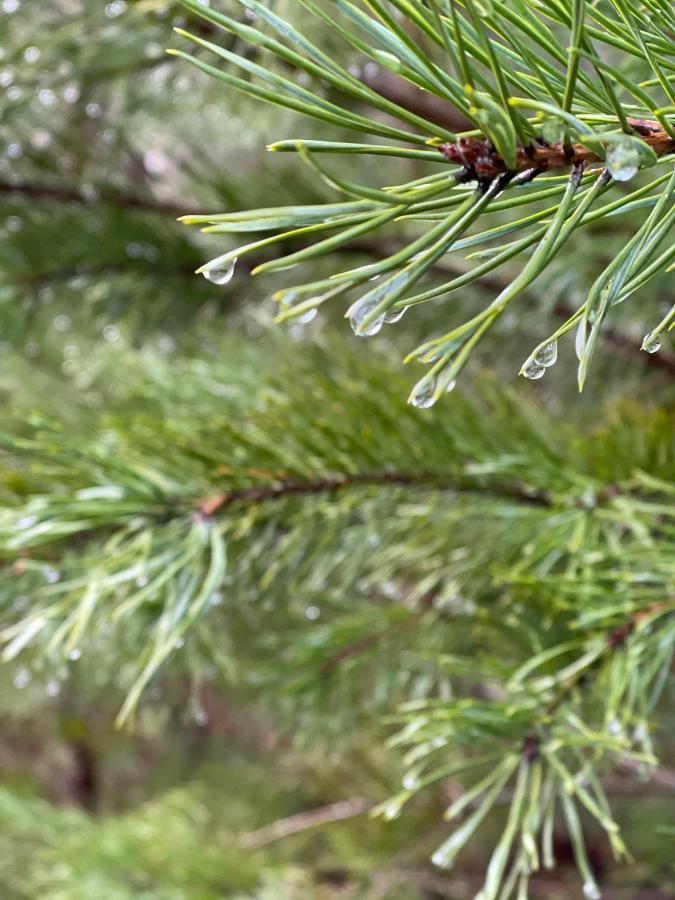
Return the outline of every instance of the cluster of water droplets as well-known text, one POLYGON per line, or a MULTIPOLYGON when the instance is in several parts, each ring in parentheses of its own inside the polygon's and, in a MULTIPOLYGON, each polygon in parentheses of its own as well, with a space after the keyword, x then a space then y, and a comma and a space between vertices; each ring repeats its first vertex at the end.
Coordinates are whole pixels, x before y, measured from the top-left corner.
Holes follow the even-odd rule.
POLYGON ((550 341, 539 348, 525 361, 521 369, 521 374, 526 378, 530 380, 537 380, 542 378, 548 368, 554 365, 557 359, 558 351, 557 341, 550 341))
POLYGON ((608 149, 606 156, 607 167, 613 179, 620 181, 627 181, 634 177, 639 168, 640 160, 639 151, 635 143, 626 138, 615 143, 608 149))

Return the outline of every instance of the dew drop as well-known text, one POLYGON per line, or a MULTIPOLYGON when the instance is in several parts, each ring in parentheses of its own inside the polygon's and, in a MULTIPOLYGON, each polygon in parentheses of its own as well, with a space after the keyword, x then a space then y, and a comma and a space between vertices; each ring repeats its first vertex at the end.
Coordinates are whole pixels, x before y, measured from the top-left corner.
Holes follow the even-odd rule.
POLYGON ((122 14, 125 10, 127 5, 125 0, 113 0, 113 2, 107 4, 105 8, 105 15, 109 18, 115 18, 122 14))
POLYGON ((378 317, 368 325, 363 328, 361 324, 377 305, 378 301, 374 299, 362 298, 354 303, 348 310, 348 316, 352 329, 357 336, 371 336, 379 332, 385 320, 384 315, 378 317))
POLYGON ((28 46, 24 51, 24 59, 28 64, 32 64, 38 61, 41 55, 41 51, 38 47, 34 46, 28 46))
POLYGON ((415 774, 409 773, 404 776, 403 781, 403 787, 408 790, 415 790, 420 786, 419 778, 415 774))
POLYGON ((320 614, 320 609, 316 606, 308 606, 305 611, 305 617, 311 621, 314 621, 319 618, 320 614))
POLYGON ((436 851, 431 858, 432 863, 437 866, 442 868, 447 866, 447 862, 446 857, 444 853, 440 851, 436 851))
POLYGON ((539 364, 532 358, 528 358, 521 369, 521 374, 526 378, 530 380, 537 380, 543 377, 546 370, 544 366, 539 364))
POLYGON ((575 340, 575 352, 578 360, 581 361, 584 353, 586 338, 586 324, 583 318, 580 320, 576 333, 575 340))
POLYGON ((648 353, 652 354, 658 352, 661 347, 661 341, 659 335, 652 332, 645 336, 642 345, 642 349, 648 353))
POLYGON ((114 342, 120 339, 121 335, 119 327, 111 324, 112 325, 106 325, 102 330, 102 334, 104 341, 109 342, 114 342))
POLYGON ((297 318, 296 321, 301 324, 307 324, 313 320, 317 316, 318 312, 318 308, 314 308, 309 310, 297 318))
POLYGON ((557 118, 549 117, 542 122, 541 135, 546 142, 551 144, 560 143, 564 140, 565 132, 561 122, 557 118))
POLYGON ((608 150, 606 158, 608 170, 614 179, 620 181, 627 181, 634 177, 638 170, 639 166, 639 153, 637 147, 630 141, 624 139, 619 141, 608 150))
POLYGON ((43 568, 42 572, 45 579, 48 583, 57 583, 60 579, 61 576, 59 571, 49 566, 43 568))
POLYGON ((71 104, 76 103, 80 96, 80 89, 75 85, 69 85, 64 88, 63 97, 66 103, 71 104))
POLYGON ((59 680, 53 679, 47 682, 46 689, 46 693, 48 697, 54 697, 58 695, 61 690, 61 686, 59 680))
POLYGON ((76 661, 80 659, 81 655, 81 650, 77 648, 74 648, 68 652, 67 655, 68 660, 72 661, 76 661))
POLYGON ((534 353, 533 358, 534 363, 545 368, 548 368, 556 363, 558 352, 558 348, 557 341, 552 341, 545 344, 534 353))
POLYGON ((46 88, 39 90, 38 96, 38 100, 41 105, 48 108, 51 108, 55 106, 57 102, 56 94, 51 89, 46 88))
POLYGON ((193 715, 193 719, 195 723, 198 727, 204 727, 208 725, 209 719, 207 712, 201 707, 199 707, 194 710, 193 715))
POLYGON ((204 269, 202 273, 206 280, 217 285, 222 285, 226 284, 232 279, 236 264, 236 257, 225 264, 216 263, 204 269))
POLYGON ((582 888, 584 897, 588 900, 601 900, 601 894, 596 882, 591 880, 584 881, 583 888, 582 888))
POLYGON ((456 381, 454 380, 450 380, 452 381, 449 381, 445 388, 445 393, 450 393, 454 390, 456 386, 456 381))
POLYGON ((30 528, 37 523, 37 516, 26 516, 19 519, 16 523, 16 527, 21 530, 30 528))
POLYGON ((384 322, 388 324, 394 323, 400 320, 409 308, 408 306, 404 306, 397 309, 392 309, 385 313, 384 318, 384 322))
POLYGON ((614 718, 607 723, 607 729, 609 733, 615 736, 619 736, 623 733, 623 729, 621 723, 618 719, 614 718))
POLYGON ((426 378, 422 378, 414 387, 408 402, 416 408, 430 408, 434 403, 436 398, 435 393, 436 386, 434 380, 426 378))
POLYGON ((14 686, 18 689, 22 689, 27 686, 31 679, 31 674, 29 670, 25 668, 20 668, 16 673, 13 679, 14 686))

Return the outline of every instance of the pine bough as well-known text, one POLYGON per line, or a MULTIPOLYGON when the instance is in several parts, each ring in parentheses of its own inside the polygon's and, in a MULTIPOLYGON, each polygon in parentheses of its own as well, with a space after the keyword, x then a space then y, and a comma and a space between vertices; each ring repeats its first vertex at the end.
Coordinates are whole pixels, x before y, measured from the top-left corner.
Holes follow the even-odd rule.
MULTIPOLYGON (((199 271, 218 284, 230 279, 237 257, 284 241, 301 239, 309 245, 259 265, 255 272, 270 273, 297 267, 395 222, 415 223, 419 235, 394 254, 328 277, 276 291, 280 320, 311 317, 323 302, 350 294, 347 315, 357 335, 372 335, 416 305, 451 294, 515 258, 527 256, 522 269, 486 307, 446 333, 422 344, 407 357, 429 365, 428 373, 414 386, 409 402, 425 408, 453 387, 471 352, 510 305, 547 268, 577 230, 630 210, 644 210, 643 220, 615 258, 602 270, 573 314, 533 350, 520 369, 525 378, 539 379, 556 360, 559 339, 575 331, 579 389, 584 387, 602 326, 614 307, 675 263, 675 248, 663 246, 675 218, 673 9, 669 0, 587 2, 583 0, 331 0, 298 0, 298 4, 331 29, 364 59, 399 77, 462 116, 474 128, 459 135, 384 97, 259 0, 240 0, 244 15, 234 19, 194 0, 181 0, 186 8, 259 53, 234 52, 209 39, 176 29, 197 47, 196 54, 170 50, 204 71, 255 98, 310 116, 328 125, 386 140, 381 144, 322 140, 287 140, 271 144, 270 150, 295 153, 346 200, 334 203, 183 217, 210 233, 274 232, 213 259, 199 271), (429 175, 406 183, 378 188, 347 181, 332 173, 319 158, 329 154, 375 154, 428 161, 429 175), (443 256, 470 248, 478 264, 465 273, 431 286, 425 280, 443 256), (616 182, 627 182, 644 169, 649 175, 630 191, 611 191, 616 182), (510 221, 477 230, 487 217, 508 210, 510 221)), ((644 337, 643 350, 657 353, 663 333, 675 324, 674 308, 644 337)))

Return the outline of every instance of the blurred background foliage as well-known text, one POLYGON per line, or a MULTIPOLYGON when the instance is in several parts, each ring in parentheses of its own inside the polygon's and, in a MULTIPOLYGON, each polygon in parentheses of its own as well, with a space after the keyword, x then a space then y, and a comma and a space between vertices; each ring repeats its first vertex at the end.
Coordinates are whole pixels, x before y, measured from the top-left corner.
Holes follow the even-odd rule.
MULTIPOLYGON (((165 0, 1 1, 0 6, 0 269, 3 542, 7 565, 0 584, 3 626, 8 628, 36 603, 56 603, 61 567, 71 579, 125 553, 107 534, 142 513, 154 522, 150 560, 188 527, 195 499, 216 494, 218 472, 226 472, 233 490, 255 490, 258 459, 266 466, 263 485, 289 471, 322 479, 364 472, 383 459, 395 470, 461 483, 468 495, 451 503, 431 485, 412 499, 401 490, 337 494, 333 505, 291 496, 270 513, 256 508, 227 523, 233 572, 208 597, 209 613, 185 640, 171 631, 172 659, 145 691, 131 730, 116 730, 115 719, 138 674, 136 661, 162 624, 154 608, 114 619, 108 610, 135 595, 123 586, 83 626, 71 620, 58 655, 40 646, 12 657, 1 669, 0 884, 6 898, 261 898, 470 898, 479 887, 493 824, 449 875, 433 870, 427 859, 448 831, 439 814, 461 787, 450 778, 415 798, 407 815, 388 824, 365 813, 399 788, 401 752, 386 745, 392 726, 381 718, 400 701, 452 693, 452 653, 473 643, 495 666, 519 655, 495 629, 513 599, 520 555, 544 514, 498 494, 505 482, 529 493, 550 492, 562 503, 640 470, 666 481, 673 475, 673 354, 669 346, 653 358, 639 351, 642 337, 672 302, 672 277, 653 282, 640 304, 627 304, 605 335, 588 392, 578 398, 571 352, 544 382, 514 385, 519 364, 591 280, 599 262, 624 244, 631 218, 621 216, 581 239, 528 291, 526 307, 508 314, 474 360, 461 394, 422 414, 405 407, 407 391, 418 376, 399 361, 429 330, 447 324, 448 307, 428 303, 408 314, 405 329, 387 329, 371 342, 347 336, 341 308, 327 305, 311 324, 273 325, 272 293, 285 276, 251 279, 245 265, 224 288, 193 275, 195 268, 228 246, 176 223, 180 213, 324 201, 332 194, 290 155, 265 155, 271 139, 323 137, 321 127, 241 97, 164 53, 173 26, 207 27, 165 0), (58 505, 67 540, 54 550, 54 532, 32 535, 30 503, 58 505), (111 493, 82 496, 83 489, 121 484, 130 509, 120 509, 111 493), (13 510, 26 504, 28 537, 22 542, 13 510), (487 604, 485 622, 471 616, 476 602, 487 604), (99 521, 85 519, 93 500, 99 521)), ((617 867, 591 826, 588 854, 609 899, 674 897, 672 692, 662 704, 658 775, 645 783, 628 767, 608 773, 608 788, 636 863, 617 867)), ((579 897, 570 844, 560 836, 557 872, 533 879, 532 897, 579 897)), ((344 171, 365 184, 424 172, 419 161, 349 161, 344 171)), ((672 534, 643 561, 672 586, 672 534)), ((356 70, 362 65, 315 22, 315 38, 356 70)), ((463 290, 454 303, 470 310, 478 292, 495 292, 490 281, 463 290)), ((369 244, 341 250, 351 264, 381 251, 369 244)), ((279 0, 275 7, 293 20, 306 18, 293 0, 279 0)), ((551 552, 576 524, 563 521, 550 532, 551 552)), ((640 566, 617 555, 596 561, 608 570, 640 566)), ((624 528, 640 529, 640 509, 624 528)))

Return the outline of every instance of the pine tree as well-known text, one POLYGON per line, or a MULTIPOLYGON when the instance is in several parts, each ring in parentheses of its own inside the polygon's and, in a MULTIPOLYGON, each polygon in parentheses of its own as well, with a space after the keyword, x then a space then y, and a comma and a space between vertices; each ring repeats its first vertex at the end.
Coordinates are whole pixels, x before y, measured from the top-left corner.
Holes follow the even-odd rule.
POLYGON ((57 759, 67 752, 77 771, 59 809, 13 783, 1 786, 0 875, 9 897, 360 897, 579 897, 565 865, 571 856, 586 895, 671 896, 673 818, 657 795, 672 787, 672 661, 675 638, 674 357, 667 347, 675 207, 674 15, 667 0, 461 0, 254 0, 60 4, 38 9, 5 0, 6 49, 1 61, 0 176, 4 397, 0 598, 9 760, 36 733, 57 759), (411 390, 401 359, 429 367, 411 390), (121 799, 115 785, 134 770, 134 787, 121 799), (181 47, 163 54, 174 25, 181 47))

